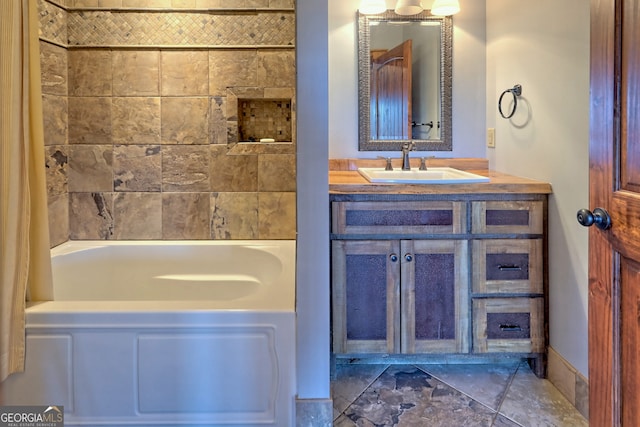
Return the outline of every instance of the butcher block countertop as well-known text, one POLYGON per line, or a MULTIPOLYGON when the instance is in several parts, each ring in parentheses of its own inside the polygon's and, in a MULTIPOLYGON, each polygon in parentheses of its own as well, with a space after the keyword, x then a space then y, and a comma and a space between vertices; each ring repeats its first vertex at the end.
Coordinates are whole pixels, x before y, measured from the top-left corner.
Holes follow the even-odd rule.
MULTIPOLYGON (((553 191, 549 183, 507 174, 495 171, 488 170, 488 163, 487 159, 465 158, 429 158, 426 163, 427 167, 450 167, 489 177, 491 181, 480 183, 450 184, 405 184, 371 183, 356 170, 360 167, 385 167, 385 159, 329 159, 329 194, 354 194, 358 193, 369 194, 464 194, 468 193, 483 194, 509 193, 514 194, 549 194, 553 191)), ((419 167, 420 157, 412 153, 411 166, 415 168, 419 167)), ((393 169, 401 169, 401 159, 392 159, 393 169)))

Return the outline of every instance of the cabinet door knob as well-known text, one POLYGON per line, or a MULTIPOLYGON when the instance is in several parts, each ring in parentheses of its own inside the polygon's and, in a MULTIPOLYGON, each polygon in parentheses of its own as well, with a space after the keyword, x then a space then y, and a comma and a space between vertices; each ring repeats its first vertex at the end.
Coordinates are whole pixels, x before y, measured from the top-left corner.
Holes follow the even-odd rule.
POLYGON ((409 253, 405 254, 405 259, 407 262, 411 262, 413 259, 413 255, 409 253))
POLYGON ((390 255, 390 258, 391 262, 396 262, 398 261, 398 257, 397 254, 394 253, 390 255))

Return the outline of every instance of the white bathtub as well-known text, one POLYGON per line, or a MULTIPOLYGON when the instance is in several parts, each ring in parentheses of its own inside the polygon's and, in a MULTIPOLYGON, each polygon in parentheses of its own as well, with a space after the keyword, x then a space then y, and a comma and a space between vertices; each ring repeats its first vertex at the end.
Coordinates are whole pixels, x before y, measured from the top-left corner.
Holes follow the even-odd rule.
POLYGON ((125 425, 130 426, 293 426, 295 386, 295 241, 202 241, 78 242, 66 243, 52 250, 54 281, 54 301, 29 303, 26 314, 27 342, 26 371, 16 374, 0 385, 0 405, 64 405, 66 425, 99 426, 125 425))

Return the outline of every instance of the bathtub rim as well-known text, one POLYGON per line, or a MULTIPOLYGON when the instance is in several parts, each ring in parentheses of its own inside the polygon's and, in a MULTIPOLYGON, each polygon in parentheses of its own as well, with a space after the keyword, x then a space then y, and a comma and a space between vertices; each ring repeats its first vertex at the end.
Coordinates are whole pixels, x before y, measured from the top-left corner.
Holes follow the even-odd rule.
POLYGON ((55 256, 71 255, 82 251, 109 247, 132 246, 241 246, 266 251, 277 257, 282 264, 283 270, 280 277, 285 279, 282 285, 284 289, 273 298, 267 298, 271 295, 260 298, 234 301, 207 301, 190 299, 180 300, 164 300, 152 299, 127 301, 114 299, 94 300, 27 301, 27 314, 43 313, 118 313, 136 311, 148 313, 153 312, 168 312, 172 311, 185 312, 202 311, 207 312, 216 310, 234 312, 294 312, 296 297, 296 241, 291 239, 281 240, 244 240, 116 240, 112 241, 94 240, 69 240, 51 249, 52 260, 55 256))
POLYGON ((88 249, 112 246, 171 246, 175 245, 212 246, 238 245, 239 246, 282 246, 286 248, 290 246, 294 251, 296 246, 296 239, 268 240, 252 240, 248 239, 230 240, 160 240, 148 239, 146 240, 68 240, 55 246, 50 249, 51 257, 58 255, 62 255, 88 249))

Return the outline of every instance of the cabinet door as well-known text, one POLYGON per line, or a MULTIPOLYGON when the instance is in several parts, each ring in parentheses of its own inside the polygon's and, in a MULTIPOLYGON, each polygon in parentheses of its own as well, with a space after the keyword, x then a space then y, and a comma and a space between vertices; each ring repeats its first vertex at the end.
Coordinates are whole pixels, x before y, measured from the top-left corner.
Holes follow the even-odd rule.
POLYGON ((333 352, 338 353, 398 353, 400 349, 399 327, 400 321, 399 307, 400 265, 399 240, 369 240, 365 241, 333 240, 332 245, 332 308, 333 352))
POLYGON ((401 341, 403 353, 468 353, 469 347, 468 253, 468 242, 463 240, 402 240, 401 245, 401 287, 402 291, 401 304, 401 341))

